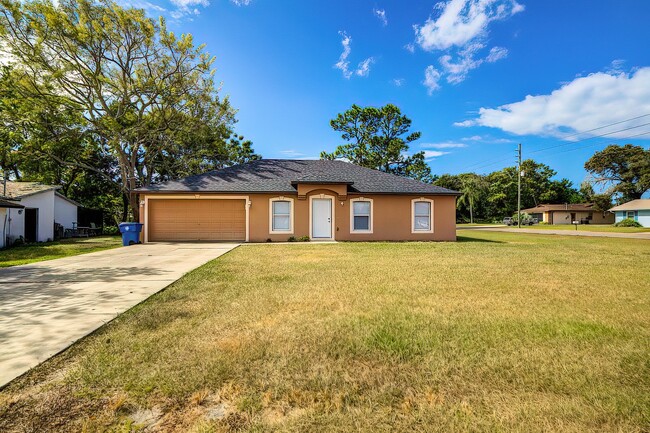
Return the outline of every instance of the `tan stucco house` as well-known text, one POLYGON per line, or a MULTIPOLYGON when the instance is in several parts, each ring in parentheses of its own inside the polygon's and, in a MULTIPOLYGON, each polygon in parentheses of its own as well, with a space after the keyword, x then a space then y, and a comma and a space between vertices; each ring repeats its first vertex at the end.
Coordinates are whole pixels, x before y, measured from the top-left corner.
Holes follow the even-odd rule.
POLYGON ((584 224, 614 224, 614 214, 608 211, 600 211, 594 208, 594 203, 582 203, 580 204, 541 204, 533 208, 525 209, 521 211, 527 213, 536 218, 541 222, 554 225, 571 224, 575 221, 584 224))
POLYGON ((174 241, 243 241, 247 242, 286 241, 291 237, 308 237, 312 240, 365 241, 379 240, 402 241, 454 241, 456 237, 455 217, 457 192, 429 184, 340 161, 318 160, 289 160, 267 159, 246 163, 137 190, 140 197, 140 222, 144 223, 143 242, 174 241))

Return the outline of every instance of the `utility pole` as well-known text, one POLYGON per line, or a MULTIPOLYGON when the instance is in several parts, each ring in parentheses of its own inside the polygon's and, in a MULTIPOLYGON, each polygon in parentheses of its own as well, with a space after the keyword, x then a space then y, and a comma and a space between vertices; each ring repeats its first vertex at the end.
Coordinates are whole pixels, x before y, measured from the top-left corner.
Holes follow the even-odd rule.
POLYGON ((522 153, 522 146, 520 142, 518 145, 518 193, 517 206, 518 224, 518 228, 521 228, 521 177, 522 171, 521 173, 522 153))

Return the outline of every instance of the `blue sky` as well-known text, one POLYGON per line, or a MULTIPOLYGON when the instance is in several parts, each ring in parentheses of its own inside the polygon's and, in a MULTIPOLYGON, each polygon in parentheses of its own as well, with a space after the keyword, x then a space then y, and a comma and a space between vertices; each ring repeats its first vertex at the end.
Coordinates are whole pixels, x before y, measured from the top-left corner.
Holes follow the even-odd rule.
POLYGON ((427 150, 428 162, 436 174, 470 171, 489 172, 514 163, 516 143, 522 142, 525 156, 545 163, 578 185, 585 177, 583 163, 595 151, 611 143, 650 145, 650 2, 645 0, 545 0, 353 1, 217 0, 134 0, 130 3, 146 9, 151 16, 166 15, 171 31, 189 33, 215 57, 216 77, 238 111, 238 131, 253 141, 255 149, 266 158, 316 158, 322 150, 332 151, 342 140, 329 126, 329 120, 353 104, 379 106, 390 102, 399 106, 423 137, 411 146, 411 151, 427 150), (587 133, 583 132, 618 122, 622 123, 587 133), (608 132, 609 136, 584 140, 608 132))

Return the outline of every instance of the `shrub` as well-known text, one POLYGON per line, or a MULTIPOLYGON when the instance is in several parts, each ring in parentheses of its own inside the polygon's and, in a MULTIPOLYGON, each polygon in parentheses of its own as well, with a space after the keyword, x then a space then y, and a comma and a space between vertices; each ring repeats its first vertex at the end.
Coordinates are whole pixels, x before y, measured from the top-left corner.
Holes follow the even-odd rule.
POLYGON ((119 227, 117 226, 104 226, 102 232, 105 235, 118 235, 120 234, 119 227))
POLYGON ((295 242, 298 240, 294 237, 296 236, 292 236, 288 238, 288 242, 295 242))
POLYGON ((615 224, 615 227, 643 227, 641 224, 634 220, 630 218, 627 218, 615 224))
POLYGON ((309 236, 305 236, 307 235, 303 236, 302 236, 298 238, 298 241, 301 242, 309 242, 310 240, 309 236))

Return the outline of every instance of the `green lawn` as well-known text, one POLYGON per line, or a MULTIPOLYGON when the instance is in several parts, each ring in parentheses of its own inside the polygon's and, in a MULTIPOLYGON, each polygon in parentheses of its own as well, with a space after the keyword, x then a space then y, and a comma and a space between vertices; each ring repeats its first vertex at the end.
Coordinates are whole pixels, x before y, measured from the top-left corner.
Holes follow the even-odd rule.
POLYGON ((467 231, 457 243, 358 243, 274 245, 245 245, 200 268, 10 385, 0 393, 0 432, 49 431, 127 432, 149 427, 147 431, 180 432, 248 431, 253 432, 450 432, 454 431, 587 432, 647 432, 650 428, 650 265, 650 245, 644 240, 539 236, 522 238, 518 234, 467 231))
POLYGON ((93 252, 117 247, 121 245, 121 238, 114 236, 99 236, 87 238, 75 238, 52 242, 30 244, 22 246, 9 248, 0 250, 0 268, 25 264, 93 252))
MULTIPOLYGON (((650 228, 645 227, 641 228, 629 227, 616 227, 613 225, 592 225, 586 224, 577 226, 577 231, 606 232, 631 233, 635 233, 650 232, 650 228)), ((537 229, 560 230, 576 230, 576 226, 572 225, 556 225, 536 224, 532 226, 522 226, 522 228, 537 229)), ((517 226, 513 227, 517 229, 517 226)))

